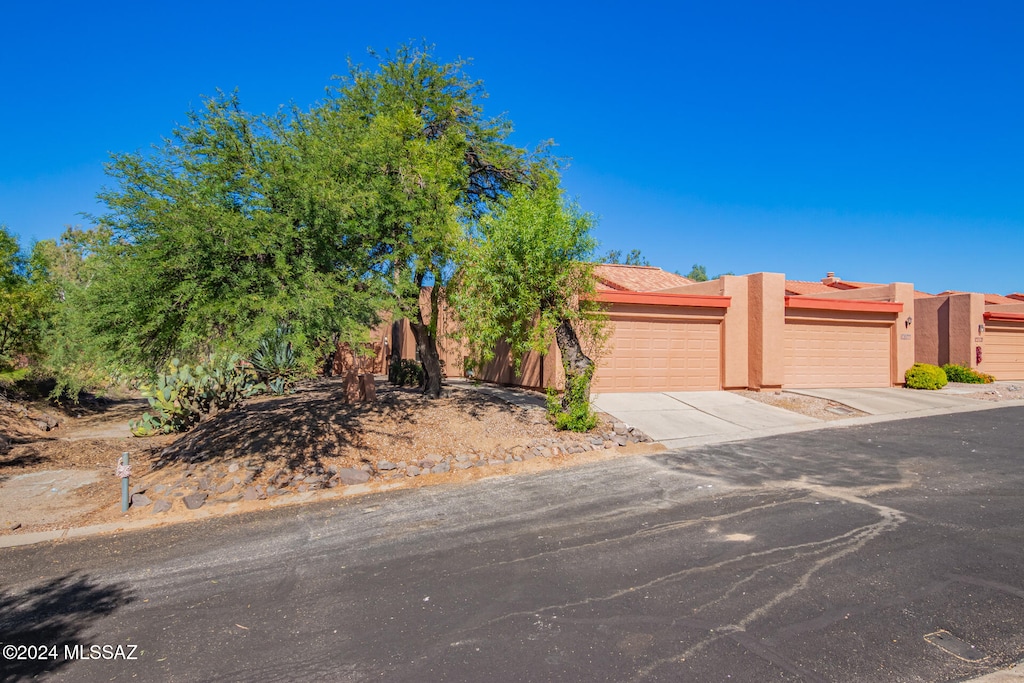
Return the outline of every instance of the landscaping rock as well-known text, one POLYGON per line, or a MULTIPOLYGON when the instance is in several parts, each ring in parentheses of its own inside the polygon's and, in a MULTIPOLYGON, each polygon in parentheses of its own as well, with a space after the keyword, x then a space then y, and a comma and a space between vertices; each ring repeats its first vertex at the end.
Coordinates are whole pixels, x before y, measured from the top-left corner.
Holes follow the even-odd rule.
POLYGON ((618 435, 625 434, 628 432, 628 426, 623 422, 615 422, 613 425, 613 429, 614 433, 618 435))
POLYGON ((389 461, 382 460, 377 463, 377 469, 383 471, 389 470, 393 470, 397 468, 396 464, 389 461))
POLYGON ((407 476, 412 477, 419 476, 422 471, 420 467, 413 465, 406 467, 406 472, 407 476))
POLYGON ((188 509, 193 510, 200 508, 205 504, 209 494, 205 492, 197 492, 184 497, 183 501, 188 509))
POLYGON ((628 442, 628 438, 623 435, 617 435, 614 439, 615 443, 619 446, 625 446, 628 442))
POLYGON ((459 469, 467 469, 473 467, 473 463, 470 461, 457 461, 454 466, 459 469))
POLYGON ((136 493, 131 496, 130 507, 143 507, 151 504, 152 500, 147 496, 143 493, 136 493))
POLYGON ((158 514, 163 513, 168 511, 172 508, 173 504, 173 500, 162 499, 155 502, 152 511, 153 514, 158 514))
POLYGON ((238 471, 240 466, 236 463, 232 463, 228 468, 228 473, 232 473, 232 474, 238 471))
POLYGON ((337 470, 337 478, 342 484, 349 485, 354 485, 367 482, 370 478, 370 474, 362 470, 351 468, 342 468, 337 470))
POLYGON ((255 487, 250 486, 245 489, 242 495, 243 500, 251 501, 256 500, 260 498, 260 494, 255 487))
POLYGON ((218 486, 216 490, 218 494, 222 494, 226 493, 232 489, 235 485, 234 481, 228 481, 218 486))

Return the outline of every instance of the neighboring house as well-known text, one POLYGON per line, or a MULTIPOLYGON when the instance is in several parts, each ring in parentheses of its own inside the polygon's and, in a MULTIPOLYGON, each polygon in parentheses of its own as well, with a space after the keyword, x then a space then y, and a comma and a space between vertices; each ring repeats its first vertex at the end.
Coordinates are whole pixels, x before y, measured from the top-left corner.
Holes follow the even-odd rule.
POLYGON ((916 345, 917 361, 941 365, 947 363, 961 364, 992 375, 999 380, 1024 380, 1024 298, 1017 294, 1003 295, 946 291, 937 295, 918 298, 915 303, 918 334, 916 345))

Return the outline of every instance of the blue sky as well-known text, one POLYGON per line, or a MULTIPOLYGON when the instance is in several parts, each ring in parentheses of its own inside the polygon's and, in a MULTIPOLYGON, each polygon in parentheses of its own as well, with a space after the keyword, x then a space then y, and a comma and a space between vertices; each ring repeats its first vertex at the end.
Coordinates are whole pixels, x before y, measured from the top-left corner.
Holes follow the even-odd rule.
POLYGON ((711 273, 775 271, 796 279, 819 279, 829 270, 849 280, 914 282, 920 290, 1024 291, 1024 4, 1017 2, 925 2, 477 3, 448 11, 435 3, 203 3, 186 0, 173 3, 18 3, 6 9, 0 36, 0 220, 24 241, 58 236, 65 224, 89 224, 77 212, 101 213, 94 196, 106 180, 102 168, 109 152, 144 149, 164 137, 205 94, 237 88, 247 110, 267 113, 290 101, 305 108, 321 97, 333 74, 344 73, 348 56, 368 64, 367 47, 381 50, 424 38, 441 59, 473 58, 470 75, 485 81, 488 113, 506 112, 516 127, 514 141, 527 146, 551 138, 572 162, 564 177, 566 189, 601 220, 596 231, 604 249, 641 249, 654 265, 686 272, 697 261, 711 273))

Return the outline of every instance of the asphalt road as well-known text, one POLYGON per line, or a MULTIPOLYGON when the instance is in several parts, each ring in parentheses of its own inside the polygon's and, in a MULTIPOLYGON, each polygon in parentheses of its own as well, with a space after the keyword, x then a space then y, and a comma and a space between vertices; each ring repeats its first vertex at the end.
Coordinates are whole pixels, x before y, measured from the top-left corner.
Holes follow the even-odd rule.
POLYGON ((50 680, 328 681, 958 681, 998 669, 1024 657, 1024 408, 1008 408, 865 426, 825 430, 613 461, 539 475, 488 479, 471 485, 431 487, 128 534, 0 551, 0 642, 59 646, 58 659, 0 662, 0 681, 39 675, 50 680), (136 660, 66 660, 63 645, 137 645, 136 660))

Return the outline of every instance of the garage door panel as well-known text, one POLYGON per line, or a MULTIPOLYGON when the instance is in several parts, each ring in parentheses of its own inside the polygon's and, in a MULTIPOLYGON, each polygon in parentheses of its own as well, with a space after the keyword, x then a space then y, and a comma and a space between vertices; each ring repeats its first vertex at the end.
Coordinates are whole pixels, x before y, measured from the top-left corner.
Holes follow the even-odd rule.
POLYGON ((1024 380, 1024 323, 987 323, 984 340, 984 355, 980 369, 985 372, 991 374, 1000 380, 1024 380))
POLYGON ((796 388, 803 387, 883 387, 891 385, 891 325, 859 324, 849 322, 831 323, 816 321, 787 321, 785 328, 784 357, 784 386, 796 388))
POLYGON ((703 321, 663 319, 655 320, 632 320, 625 316, 613 316, 610 321, 609 347, 600 362, 594 380, 594 392, 609 392, 715 390, 721 388, 721 355, 720 320, 703 321))

